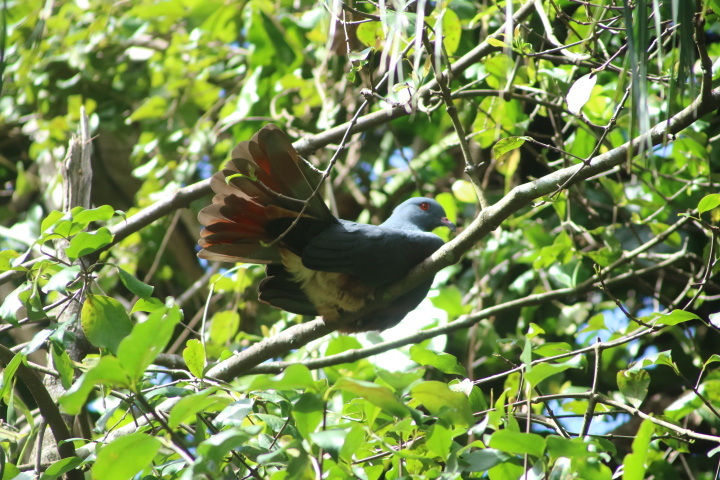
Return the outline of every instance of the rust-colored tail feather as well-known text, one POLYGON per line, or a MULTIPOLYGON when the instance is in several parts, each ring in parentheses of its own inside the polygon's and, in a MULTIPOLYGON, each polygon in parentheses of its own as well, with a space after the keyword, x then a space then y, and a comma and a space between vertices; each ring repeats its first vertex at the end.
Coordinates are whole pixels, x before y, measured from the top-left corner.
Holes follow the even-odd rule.
POLYGON ((254 135, 251 140, 242 142, 233 149, 232 156, 223 169, 212 177, 211 186, 216 194, 211 205, 203 209, 197 217, 204 228, 201 233, 199 257, 206 260, 278 264, 281 260, 277 244, 273 242, 278 232, 268 233, 267 223, 278 218, 278 212, 283 212, 283 216, 295 216, 299 214, 305 200, 310 199, 303 215, 331 223, 337 222, 319 195, 312 196, 314 188, 300 169, 299 157, 286 135, 276 125, 268 124, 254 135))

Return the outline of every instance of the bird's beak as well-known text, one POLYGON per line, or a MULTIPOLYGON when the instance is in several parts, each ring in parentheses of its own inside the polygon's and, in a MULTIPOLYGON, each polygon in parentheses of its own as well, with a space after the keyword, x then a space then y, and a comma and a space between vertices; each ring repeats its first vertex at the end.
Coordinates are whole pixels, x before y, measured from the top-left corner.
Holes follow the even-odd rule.
POLYGON ((456 230, 456 225, 452 222, 447 219, 447 217, 444 217, 441 219, 441 223, 445 226, 449 228, 452 232, 455 232, 456 230))

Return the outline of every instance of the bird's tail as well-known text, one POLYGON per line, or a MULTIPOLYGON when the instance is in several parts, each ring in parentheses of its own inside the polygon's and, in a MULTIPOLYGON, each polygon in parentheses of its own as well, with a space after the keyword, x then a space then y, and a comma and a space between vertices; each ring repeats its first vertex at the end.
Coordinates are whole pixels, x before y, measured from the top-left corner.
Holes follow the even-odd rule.
POLYGON ((287 219, 281 224, 291 224, 290 220, 298 216, 306 201, 308 205, 302 215, 327 222, 337 222, 319 195, 312 195, 315 189, 301 170, 298 155, 287 136, 276 125, 268 124, 255 134, 251 140, 239 143, 232 152, 232 156, 223 169, 212 177, 211 186, 215 193, 212 204, 199 212, 198 219, 204 227, 201 233, 199 257, 207 260, 256 263, 277 263, 282 261, 276 244, 278 219, 287 219))

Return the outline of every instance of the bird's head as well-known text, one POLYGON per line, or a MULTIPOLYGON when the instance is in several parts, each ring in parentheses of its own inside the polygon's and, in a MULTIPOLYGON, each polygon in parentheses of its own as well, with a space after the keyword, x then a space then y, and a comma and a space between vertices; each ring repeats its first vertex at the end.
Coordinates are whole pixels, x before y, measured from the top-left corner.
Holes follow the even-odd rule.
POLYGON ((421 197, 415 197, 404 202, 394 209, 393 213, 383 226, 408 230, 409 229, 418 229, 425 232, 430 232, 435 228, 443 226, 448 227, 451 231, 455 231, 456 227, 452 222, 447 219, 446 212, 438 202, 433 199, 421 197))

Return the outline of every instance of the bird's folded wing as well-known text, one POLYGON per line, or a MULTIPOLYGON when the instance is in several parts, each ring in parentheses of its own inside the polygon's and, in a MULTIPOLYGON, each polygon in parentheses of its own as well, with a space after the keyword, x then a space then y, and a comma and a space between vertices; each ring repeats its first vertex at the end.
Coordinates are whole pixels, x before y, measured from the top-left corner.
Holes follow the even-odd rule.
POLYGON ((443 245, 442 239, 431 233, 408 231, 343 221, 327 228, 312 239, 302 252, 302 262, 305 267, 313 270, 343 273, 354 276, 365 285, 375 287, 399 280, 411 269, 443 245))

